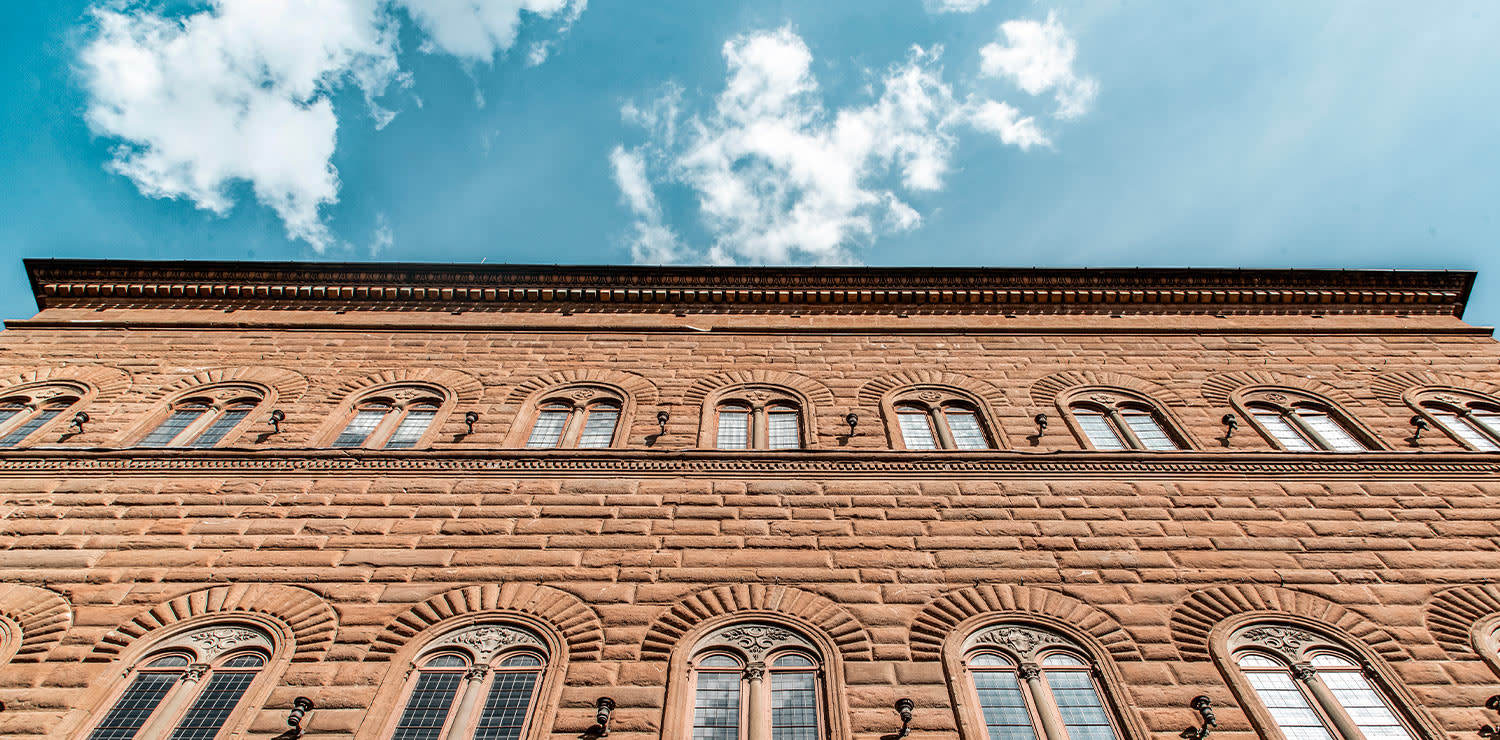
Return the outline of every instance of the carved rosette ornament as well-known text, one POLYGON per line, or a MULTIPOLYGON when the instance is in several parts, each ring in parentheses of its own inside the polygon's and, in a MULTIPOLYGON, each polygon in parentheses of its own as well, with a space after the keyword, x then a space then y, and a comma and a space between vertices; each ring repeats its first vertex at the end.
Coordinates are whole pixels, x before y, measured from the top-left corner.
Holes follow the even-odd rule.
POLYGON ((256 631, 244 628, 224 627, 226 628, 213 628, 189 634, 187 638, 197 649, 198 654, 205 661, 210 661, 228 651, 235 648, 250 645, 264 645, 265 641, 262 635, 256 631))
POLYGON ((1270 626, 1249 628, 1239 634, 1242 639, 1283 655, 1289 661, 1296 661, 1305 645, 1321 641, 1318 636, 1308 631, 1290 627, 1270 626))
POLYGON ((766 656, 775 649, 794 646, 809 650, 814 648, 805 638, 786 628, 769 624, 750 623, 732 625, 714 632, 698 642, 698 650, 713 646, 721 646, 734 648, 745 655, 749 664, 763 661, 766 656))
POLYGON ((585 388, 576 390, 571 393, 571 397, 576 400, 585 400, 593 397, 598 393, 592 389, 585 388))
POLYGON ((1116 400, 1114 395, 1106 393, 1095 393, 1089 396, 1089 399, 1097 403, 1107 405, 1113 404, 1116 400))
POLYGON ((929 390, 919 393, 917 397, 921 400, 929 402, 936 402, 942 399, 943 395, 936 391, 929 390))
POLYGON ((1024 660, 1034 657, 1036 653, 1045 648, 1049 647, 1069 644, 1067 640, 1058 634, 1042 629, 1028 626, 1004 625, 984 630, 970 639, 971 645, 980 645, 984 644, 1000 646, 1009 650, 1024 660))
POLYGON ((434 646, 449 645, 460 646, 468 649, 475 657, 475 663, 489 663, 501 650, 514 646, 523 645, 541 648, 545 645, 539 637, 527 630, 509 625, 477 625, 454 632, 435 642, 434 646))

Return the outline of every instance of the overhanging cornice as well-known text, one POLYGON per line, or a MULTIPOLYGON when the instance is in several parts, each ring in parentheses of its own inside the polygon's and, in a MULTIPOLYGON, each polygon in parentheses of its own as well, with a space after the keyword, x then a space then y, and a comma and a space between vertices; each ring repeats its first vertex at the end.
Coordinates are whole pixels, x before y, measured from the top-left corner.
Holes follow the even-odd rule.
POLYGON ((256 262, 161 262, 94 260, 26 260, 26 265, 39 308, 120 306, 146 308, 233 307, 312 310, 399 309, 418 311, 485 310, 657 311, 680 310, 757 311, 1105 313, 1382 314, 1461 315, 1474 279, 1473 272, 1443 271, 1171 269, 835 268, 645 267, 256 262))

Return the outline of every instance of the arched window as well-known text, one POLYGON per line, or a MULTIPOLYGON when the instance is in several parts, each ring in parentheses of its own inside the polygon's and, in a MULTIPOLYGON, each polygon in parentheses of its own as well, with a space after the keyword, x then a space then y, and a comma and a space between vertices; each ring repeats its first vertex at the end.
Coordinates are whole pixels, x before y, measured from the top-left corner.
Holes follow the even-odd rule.
POLYGON ((214 625, 183 633, 153 648, 138 664, 129 668, 129 680, 103 717, 94 724, 88 740, 129 740, 133 738, 167 738, 171 740, 211 740, 221 733, 255 680, 267 666, 272 650, 272 641, 264 631, 247 625, 214 625))
POLYGON ((1290 626, 1257 624, 1237 630, 1228 641, 1233 664, 1257 699, 1264 714, 1288 740, 1416 740, 1410 722, 1400 715, 1395 704, 1353 653, 1320 634, 1290 626))
POLYGON ((803 403, 790 393, 778 388, 766 386, 750 386, 737 388, 718 394, 708 419, 712 430, 711 440, 715 448, 723 450, 763 449, 781 450, 805 448, 810 444, 810 431, 806 423, 803 403))
POLYGON ((1415 398, 1415 407, 1455 440, 1471 450, 1489 452, 1500 451, 1500 402, 1477 394, 1437 391, 1419 393, 1415 398))
POLYGON ((517 740, 524 736, 535 713, 539 688, 547 662, 545 642, 530 630, 510 624, 479 624, 457 629, 441 636, 418 655, 401 704, 402 708, 385 737, 396 740, 517 740))
POLYGON ((1092 449, 1109 451, 1130 449, 1160 451, 1174 451, 1188 448, 1182 434, 1176 430, 1163 413, 1144 400, 1106 391, 1076 393, 1068 403, 1067 410, 1079 436, 1092 449))
POLYGON ((0 448, 10 448, 19 446, 40 431, 56 422, 69 418, 67 412, 81 400, 84 394, 83 389, 67 385, 48 385, 18 390, 0 398, 0 448))
POLYGON ((218 388, 197 390, 171 404, 169 411, 137 444, 142 447, 170 447, 211 448, 233 438, 233 434, 264 400, 263 394, 257 389, 249 387, 226 386, 218 388))
POLYGON ((1287 391, 1274 390, 1270 391, 1254 391, 1242 395, 1243 405, 1252 421, 1265 437, 1282 449, 1294 452, 1323 451, 1346 452, 1365 452, 1379 447, 1372 436, 1356 427, 1352 420, 1326 401, 1287 391))
POLYGON ((808 639, 780 625, 753 622, 736 624, 710 632, 694 646, 689 664, 688 680, 692 690, 690 722, 692 740, 818 740, 829 737, 827 687, 820 653, 808 639))
POLYGON ((1118 720, 1086 652, 1059 633, 1035 626, 1006 624, 987 627, 970 636, 962 646, 962 668, 972 710, 966 720, 984 725, 988 740, 1119 740, 1118 720))
POLYGON ((589 449, 601 449, 615 446, 617 439, 623 443, 620 424, 625 404, 622 394, 611 389, 590 387, 574 387, 550 391, 536 405, 523 446, 532 449, 570 448, 589 449))
POLYGON ((973 400, 947 390, 946 389, 908 389, 894 398, 891 407, 895 415, 897 438, 902 448, 909 450, 929 450, 944 449, 977 450, 993 449, 995 445, 976 404, 973 400))
POLYGON ((443 394, 434 389, 417 386, 411 387, 388 388, 366 394, 353 404, 342 429, 330 445, 336 448, 352 448, 367 447, 390 449, 409 449, 421 445, 434 425, 435 420, 443 406, 443 394))

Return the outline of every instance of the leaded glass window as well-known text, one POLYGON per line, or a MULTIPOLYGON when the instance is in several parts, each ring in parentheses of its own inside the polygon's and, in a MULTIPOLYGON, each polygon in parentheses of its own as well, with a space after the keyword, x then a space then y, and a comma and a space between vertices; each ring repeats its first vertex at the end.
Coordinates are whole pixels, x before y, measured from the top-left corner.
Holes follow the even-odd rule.
POLYGON ((939 448, 933 431, 928 411, 920 407, 908 406, 897 407, 897 419, 904 447, 910 450, 930 450, 939 448))
POLYGON ((736 406, 723 406, 718 411, 717 449, 747 449, 750 445, 750 409, 736 406))
POLYGON ((536 711, 537 696, 546 669, 545 646, 540 636, 526 628, 508 624, 478 624, 450 631, 427 645, 417 659, 418 668, 408 680, 403 706, 387 737, 392 740, 519 740, 525 736, 536 711))
POLYGON ((1282 449, 1293 452, 1326 451, 1352 453, 1369 451, 1374 438, 1358 433, 1351 420, 1323 401, 1289 391, 1256 390, 1243 395, 1249 415, 1263 434, 1276 442, 1282 449))
POLYGON ((368 404, 359 409, 334 441, 332 446, 338 448, 361 447, 384 419, 391 410, 390 406, 383 404, 368 404))
POLYGON ((716 630, 698 641, 691 660, 690 681, 692 692, 690 723, 692 740, 819 740, 827 736, 825 693, 821 663, 811 642, 801 635, 779 625, 764 623, 737 623, 716 630), (759 706, 760 716, 752 716, 759 706))
POLYGON ((1096 671, 1083 652, 1068 637, 1046 628, 1020 624, 1002 624, 984 628, 966 638, 963 667, 989 740, 1118 740, 1117 722, 1112 707, 1107 703, 1096 671))

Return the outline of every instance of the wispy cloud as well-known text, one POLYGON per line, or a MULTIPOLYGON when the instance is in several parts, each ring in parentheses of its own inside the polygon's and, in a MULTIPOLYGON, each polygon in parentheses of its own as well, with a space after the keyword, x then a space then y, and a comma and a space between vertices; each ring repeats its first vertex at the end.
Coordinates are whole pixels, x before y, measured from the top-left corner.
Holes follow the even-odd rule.
POLYGON ((1091 78, 1080 76, 1073 69, 1078 46, 1052 12, 1044 22, 1029 20, 1013 20, 1003 23, 998 31, 1006 37, 1004 45, 998 40, 981 48, 981 75, 1009 80, 1031 96, 1053 91, 1058 107, 1054 115, 1060 118, 1075 118, 1087 112, 1098 92, 1098 83, 1091 78))
POLYGON ((634 259, 649 262, 691 261, 769 263, 847 263, 857 261, 856 250, 880 236, 919 228, 923 217, 910 201, 913 195, 941 190, 951 169, 961 129, 972 128, 1022 150, 1051 143, 1035 121, 1010 104, 970 94, 960 99, 943 76, 940 48, 912 47, 906 59, 875 75, 877 81, 867 102, 830 109, 812 72, 813 54, 804 41, 790 28, 739 35, 724 44, 722 53, 728 68, 724 88, 705 113, 682 116, 682 92, 675 87, 646 106, 627 104, 621 114, 646 129, 647 141, 633 148, 617 147, 611 155, 614 178, 635 221, 630 239, 634 259), (665 218, 654 187, 682 187, 693 194, 708 243, 700 248, 685 244, 665 218))
POLYGON ((331 101, 334 92, 351 86, 363 92, 376 128, 385 126, 396 114, 377 102, 390 86, 412 83, 398 62, 399 9, 408 13, 425 35, 424 49, 474 62, 490 61, 512 48, 523 13, 570 22, 584 9, 584 0, 509 0, 479 3, 463 0, 325 0, 314 4, 292 0, 217 0, 208 8, 182 17, 146 6, 111 3, 92 10, 93 32, 79 59, 79 72, 89 100, 85 118, 95 133, 116 141, 110 168, 132 180, 144 195, 184 199, 205 210, 224 215, 235 205, 230 190, 237 182, 249 183, 256 198, 282 218, 289 238, 304 241, 320 252, 335 243, 322 209, 338 201, 340 182, 332 161, 340 121, 331 101))
POLYGON ((376 224, 372 234, 369 250, 369 254, 372 259, 389 250, 394 244, 394 233, 389 224, 386 213, 381 212, 376 215, 376 224))
POLYGON ((990 0, 926 0, 925 4, 928 11, 935 13, 970 13, 978 10, 988 4, 990 0))

